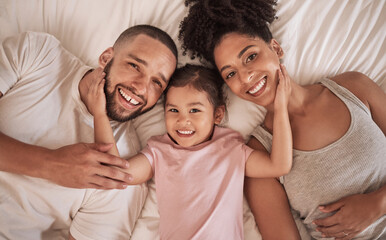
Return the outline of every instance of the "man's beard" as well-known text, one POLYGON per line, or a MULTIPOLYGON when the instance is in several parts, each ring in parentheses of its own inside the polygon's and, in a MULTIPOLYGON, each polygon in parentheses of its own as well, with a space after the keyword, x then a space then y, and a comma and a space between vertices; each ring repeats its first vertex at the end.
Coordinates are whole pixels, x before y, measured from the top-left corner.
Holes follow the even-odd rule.
MULTIPOLYGON (((104 69, 104 71, 106 74, 105 79, 106 81, 104 87, 104 92, 106 96, 106 108, 107 116, 111 119, 120 122, 125 122, 133 119, 146 112, 150 111, 154 106, 151 107, 147 109, 143 109, 147 102, 142 98, 144 102, 141 107, 140 107, 129 115, 124 114, 125 110, 119 107, 118 103, 114 100, 115 98, 114 97, 117 91, 116 92, 114 88, 110 93, 108 89, 111 87, 110 75, 109 74, 114 58, 108 63, 107 63, 104 69)), ((131 90, 130 91, 134 93, 134 92, 135 91, 131 90)))

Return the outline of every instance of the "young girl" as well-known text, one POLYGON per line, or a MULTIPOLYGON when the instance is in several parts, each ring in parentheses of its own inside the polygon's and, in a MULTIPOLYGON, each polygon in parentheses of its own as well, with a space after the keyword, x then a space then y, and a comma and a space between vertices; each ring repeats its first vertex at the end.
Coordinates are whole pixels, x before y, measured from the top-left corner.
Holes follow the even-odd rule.
MULTIPOLYGON (((153 137, 149 140, 146 148, 129 160, 130 166, 127 171, 133 176, 132 184, 137 184, 145 182, 154 176, 160 216, 160 239, 243 239, 243 213, 242 208, 244 175, 252 177, 277 177, 288 173, 292 163, 292 139, 287 110, 288 97, 291 91, 288 82, 287 74, 284 68, 276 73, 279 83, 275 97, 274 140, 271 156, 263 151, 254 150, 245 145, 240 134, 230 129, 219 127, 225 112, 225 102, 222 91, 223 82, 217 71, 197 65, 187 65, 175 71, 165 92, 165 118, 167 134, 153 137)), ((105 99, 103 91, 104 80, 96 80, 89 90, 88 100, 95 103, 90 110, 94 117, 95 137, 96 142, 113 143, 114 139, 108 118, 105 112, 105 99)), ((118 155, 116 147, 111 153, 118 155)), ((259 85, 252 92, 259 92, 259 85)))

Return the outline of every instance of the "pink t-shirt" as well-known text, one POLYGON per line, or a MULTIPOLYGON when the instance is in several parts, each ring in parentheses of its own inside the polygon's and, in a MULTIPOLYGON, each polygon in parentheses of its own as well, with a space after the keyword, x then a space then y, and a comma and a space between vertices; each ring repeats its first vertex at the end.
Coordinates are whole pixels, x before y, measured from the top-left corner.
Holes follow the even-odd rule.
POLYGON ((161 239, 174 239, 178 240, 185 239, 243 239, 243 189, 245 166, 246 160, 253 150, 244 144, 242 136, 237 132, 228 128, 215 127, 212 139, 196 146, 185 148, 174 143, 167 134, 153 137, 149 140, 146 148, 141 151, 149 160, 154 172, 157 198, 160 216, 160 226, 159 230, 161 239))

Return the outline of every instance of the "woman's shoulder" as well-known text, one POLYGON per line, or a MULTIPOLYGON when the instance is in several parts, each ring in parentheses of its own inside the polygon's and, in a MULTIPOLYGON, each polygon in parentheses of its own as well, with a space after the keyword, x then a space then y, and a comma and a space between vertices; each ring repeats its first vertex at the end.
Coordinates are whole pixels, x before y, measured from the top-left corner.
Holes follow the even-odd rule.
POLYGON ((372 91, 373 89, 378 88, 378 87, 375 82, 371 80, 368 76, 362 73, 353 71, 351 72, 346 72, 335 76, 330 78, 332 80, 341 86, 347 89, 351 92, 357 97, 368 107, 369 107, 368 101, 369 99, 369 95, 372 91))

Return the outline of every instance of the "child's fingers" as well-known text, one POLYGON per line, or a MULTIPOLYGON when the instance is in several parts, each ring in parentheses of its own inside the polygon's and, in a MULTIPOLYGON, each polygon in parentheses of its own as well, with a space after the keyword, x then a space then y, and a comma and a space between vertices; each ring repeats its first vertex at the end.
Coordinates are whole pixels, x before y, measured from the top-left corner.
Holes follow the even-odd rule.
POLYGON ((278 71, 278 75, 279 85, 282 81, 283 82, 284 77, 283 73, 281 69, 281 64, 280 67, 277 71, 278 71))
POLYGON ((100 76, 104 73, 103 68, 99 67, 94 70, 97 77, 100 78, 97 76, 100 76))
POLYGON ((89 87, 89 92, 94 94, 98 92, 99 90, 99 86, 104 83, 104 78, 106 74, 102 71, 102 72, 97 71, 99 72, 95 73, 96 74, 96 78, 94 78, 94 79, 91 83, 89 87))
POLYGON ((288 75, 287 76, 287 72, 284 66, 285 65, 280 64, 279 66, 280 68, 278 69, 279 73, 279 78, 280 82, 281 82, 285 81, 288 75))
POLYGON ((289 91, 290 91, 291 84, 290 83, 290 78, 286 69, 284 65, 282 64, 280 64, 279 77, 279 85, 283 86, 283 87, 289 91))
POLYGON ((103 79, 99 82, 98 87, 97 89, 98 93, 104 93, 104 91, 105 79, 103 79))

